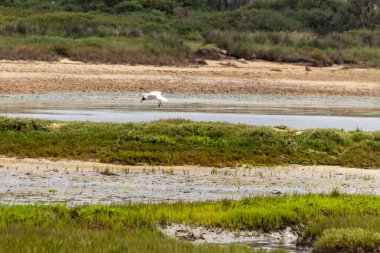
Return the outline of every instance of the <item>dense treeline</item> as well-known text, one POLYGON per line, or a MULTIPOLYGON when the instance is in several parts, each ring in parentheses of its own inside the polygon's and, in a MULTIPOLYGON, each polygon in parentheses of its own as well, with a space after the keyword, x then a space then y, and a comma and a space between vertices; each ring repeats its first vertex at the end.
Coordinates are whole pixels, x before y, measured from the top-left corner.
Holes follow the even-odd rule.
POLYGON ((226 49, 229 56, 250 59, 260 59, 290 62, 304 62, 319 66, 337 63, 367 63, 378 66, 380 57, 379 29, 380 25, 380 0, 193 0, 57 0, 53 1, 41 0, 0 0, 0 42, 0 58, 15 59, 55 59, 59 57, 67 57, 79 60, 118 63, 176 64, 193 62, 196 57, 218 58, 217 50, 226 49), (130 59, 140 59, 135 62, 130 59))

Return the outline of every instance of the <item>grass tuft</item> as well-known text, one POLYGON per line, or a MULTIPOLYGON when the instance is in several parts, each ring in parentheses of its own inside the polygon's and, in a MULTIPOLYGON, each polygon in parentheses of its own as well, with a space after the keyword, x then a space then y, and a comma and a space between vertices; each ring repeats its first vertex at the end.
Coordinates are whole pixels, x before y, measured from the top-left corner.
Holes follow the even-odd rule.
POLYGON ((359 228, 352 228, 348 229, 330 229, 325 231, 321 237, 315 242, 314 246, 313 253, 338 252, 377 252, 380 248, 380 233, 375 232, 366 230, 359 228))

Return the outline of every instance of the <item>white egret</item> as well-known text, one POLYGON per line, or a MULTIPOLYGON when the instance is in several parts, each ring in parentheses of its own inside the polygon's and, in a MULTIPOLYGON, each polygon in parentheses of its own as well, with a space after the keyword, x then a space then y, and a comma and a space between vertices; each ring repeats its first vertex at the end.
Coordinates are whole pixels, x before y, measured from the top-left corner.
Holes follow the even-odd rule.
POLYGON ((162 96, 162 92, 158 91, 152 91, 148 93, 143 93, 139 95, 142 96, 140 103, 145 100, 158 100, 158 106, 161 107, 162 105, 162 101, 166 102, 169 100, 162 96))

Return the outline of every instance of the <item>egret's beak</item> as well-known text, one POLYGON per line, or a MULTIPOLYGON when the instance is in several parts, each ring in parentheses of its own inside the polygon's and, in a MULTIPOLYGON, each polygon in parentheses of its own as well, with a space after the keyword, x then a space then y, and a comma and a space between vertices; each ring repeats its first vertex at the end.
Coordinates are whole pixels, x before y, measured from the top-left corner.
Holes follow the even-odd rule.
POLYGON ((146 99, 143 97, 140 102, 140 103, 146 99))

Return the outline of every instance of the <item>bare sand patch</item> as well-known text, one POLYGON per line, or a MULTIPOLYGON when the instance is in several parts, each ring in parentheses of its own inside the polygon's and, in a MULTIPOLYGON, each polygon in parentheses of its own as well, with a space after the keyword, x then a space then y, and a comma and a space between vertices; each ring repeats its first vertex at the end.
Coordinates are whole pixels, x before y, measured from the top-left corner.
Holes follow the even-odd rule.
POLYGON ((234 62, 234 67, 223 65, 218 61, 208 61, 208 66, 188 67, 164 67, 94 64, 69 61, 50 62, 1 61, 0 66, 0 93, 7 94, 70 91, 99 91, 122 92, 135 92, 149 90, 162 90, 166 92, 195 94, 204 93, 237 94, 267 94, 290 95, 314 95, 369 96, 380 96, 380 70, 372 69, 346 69, 340 66, 321 68, 312 68, 311 71, 306 71, 304 66, 291 64, 284 64, 258 61, 245 63, 234 62))

